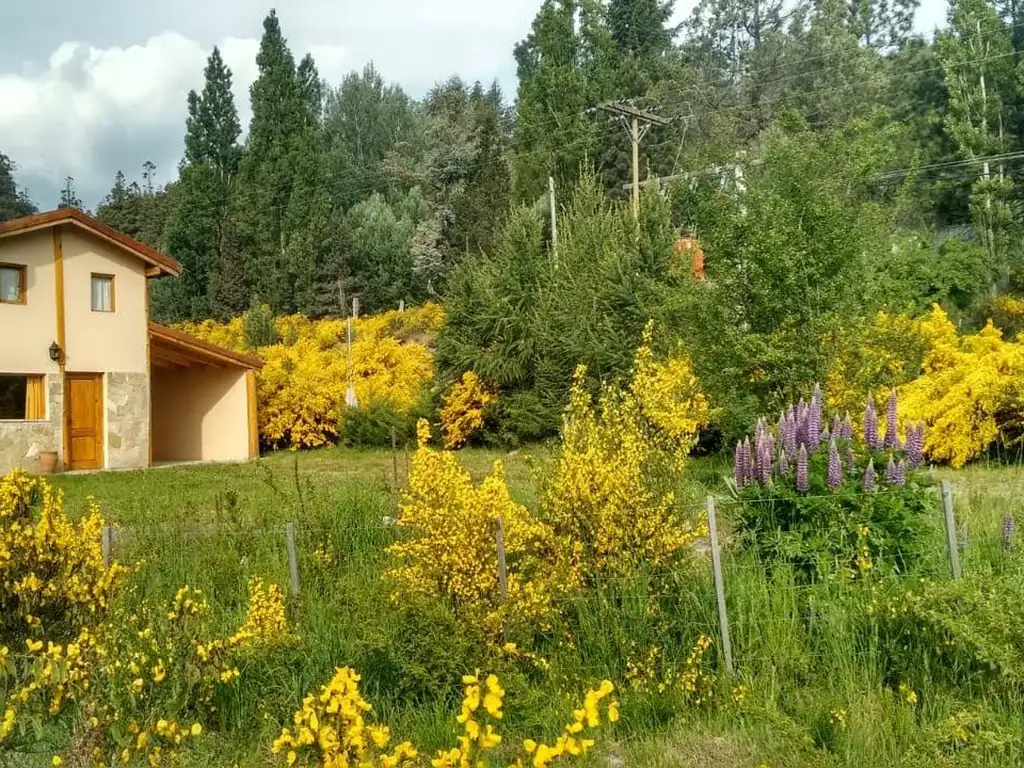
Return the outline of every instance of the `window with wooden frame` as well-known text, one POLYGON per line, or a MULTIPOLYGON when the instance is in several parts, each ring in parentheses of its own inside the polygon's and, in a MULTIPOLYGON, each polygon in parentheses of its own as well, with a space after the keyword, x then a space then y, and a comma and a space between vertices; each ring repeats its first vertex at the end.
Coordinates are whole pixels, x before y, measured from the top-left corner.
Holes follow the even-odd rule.
POLYGON ((26 287, 27 271, 24 265, 0 263, 0 303, 15 304, 26 304, 26 287))
POLYGON ((91 309, 95 312, 115 312, 114 275, 91 274, 91 309))
POLYGON ((40 421, 46 419, 46 398, 45 375, 18 375, 0 374, 0 420, 29 421, 40 421))

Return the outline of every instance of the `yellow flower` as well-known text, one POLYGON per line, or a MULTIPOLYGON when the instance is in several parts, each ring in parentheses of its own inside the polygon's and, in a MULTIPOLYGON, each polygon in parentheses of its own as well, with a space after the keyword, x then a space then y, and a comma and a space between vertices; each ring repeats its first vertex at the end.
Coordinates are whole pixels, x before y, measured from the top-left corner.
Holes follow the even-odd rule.
POLYGON ((60 756, 52 756, 51 765, 54 766, 61 766, 64 761, 60 756))
POLYGON ((191 736, 196 737, 200 736, 202 732, 202 726, 197 722, 192 725, 190 731, 191 736))

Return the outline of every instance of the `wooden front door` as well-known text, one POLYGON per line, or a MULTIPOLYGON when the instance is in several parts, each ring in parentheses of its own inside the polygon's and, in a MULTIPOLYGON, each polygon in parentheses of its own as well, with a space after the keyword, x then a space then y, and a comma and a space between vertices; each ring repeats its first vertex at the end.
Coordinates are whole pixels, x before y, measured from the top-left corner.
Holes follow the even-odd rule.
POLYGON ((103 381, 102 374, 90 374, 68 373, 67 378, 67 392, 68 468, 73 470, 88 469, 99 469, 103 467, 103 434, 104 430, 103 407, 103 381))

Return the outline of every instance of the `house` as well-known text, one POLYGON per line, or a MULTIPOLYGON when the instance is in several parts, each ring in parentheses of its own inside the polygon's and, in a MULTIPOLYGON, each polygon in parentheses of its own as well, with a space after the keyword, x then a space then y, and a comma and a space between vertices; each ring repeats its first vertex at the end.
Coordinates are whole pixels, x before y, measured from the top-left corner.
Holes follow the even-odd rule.
POLYGON ((55 452, 61 469, 138 469, 164 461, 244 461, 257 456, 255 373, 263 364, 257 359, 218 347, 149 321, 148 281, 182 274, 180 263, 75 209, 64 209, 0 223, 0 474, 16 467, 39 469, 39 453, 55 452))

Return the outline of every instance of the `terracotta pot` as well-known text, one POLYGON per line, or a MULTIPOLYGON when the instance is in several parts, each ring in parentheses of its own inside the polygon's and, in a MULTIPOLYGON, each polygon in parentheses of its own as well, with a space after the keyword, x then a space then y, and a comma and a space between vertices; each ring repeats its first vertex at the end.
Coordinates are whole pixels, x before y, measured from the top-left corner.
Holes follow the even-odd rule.
POLYGON ((40 469, 43 474, 52 474, 56 471, 58 454, 55 452, 40 452, 39 455, 40 469))

